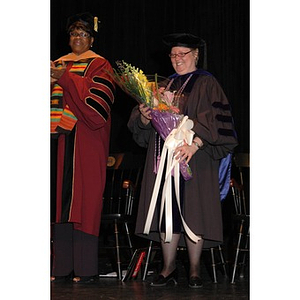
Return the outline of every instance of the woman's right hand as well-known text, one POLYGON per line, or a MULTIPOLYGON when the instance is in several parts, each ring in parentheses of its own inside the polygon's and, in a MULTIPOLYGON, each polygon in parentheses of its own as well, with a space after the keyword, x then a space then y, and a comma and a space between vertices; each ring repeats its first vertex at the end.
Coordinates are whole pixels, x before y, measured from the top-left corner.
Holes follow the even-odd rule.
POLYGON ((141 114, 141 120, 144 125, 148 125, 151 119, 152 119, 150 115, 151 111, 149 107, 144 104, 140 104, 139 106, 139 110, 141 114))
POLYGON ((66 67, 67 67, 65 62, 63 60, 62 62, 62 66, 59 68, 56 67, 54 62, 50 61, 50 66, 51 78, 51 82, 55 82, 60 79, 60 78, 64 73, 66 71, 66 67))

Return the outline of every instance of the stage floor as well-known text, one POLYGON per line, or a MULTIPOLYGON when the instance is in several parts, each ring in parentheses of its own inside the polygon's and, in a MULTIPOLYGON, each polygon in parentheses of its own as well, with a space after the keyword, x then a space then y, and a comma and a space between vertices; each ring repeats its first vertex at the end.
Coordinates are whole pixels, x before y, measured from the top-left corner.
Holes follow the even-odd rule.
POLYGON ((116 299, 137 300, 152 299, 158 300, 179 299, 186 300, 209 299, 249 299, 249 282, 248 277, 241 278, 237 277, 236 283, 231 284, 229 278, 225 278, 221 272, 217 272, 218 284, 213 282, 205 267, 203 267, 201 273, 203 280, 203 287, 198 289, 193 289, 189 288, 185 270, 179 266, 179 277, 177 286, 171 285, 164 287, 152 287, 148 284, 153 276, 148 275, 146 281, 142 281, 141 276, 134 280, 133 279, 122 282, 115 278, 100 278, 98 282, 87 284, 76 284, 71 281, 63 283, 51 283, 51 300, 92 300, 100 299, 111 300, 116 299))

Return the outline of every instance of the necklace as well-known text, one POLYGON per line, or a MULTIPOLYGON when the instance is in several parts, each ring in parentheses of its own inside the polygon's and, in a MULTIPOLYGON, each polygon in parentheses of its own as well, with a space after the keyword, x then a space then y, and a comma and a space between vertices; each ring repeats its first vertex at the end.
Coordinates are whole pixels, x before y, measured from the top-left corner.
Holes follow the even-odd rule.
MULTIPOLYGON (((182 94, 186 86, 193 75, 193 74, 194 73, 190 74, 178 91, 175 91, 174 99, 172 104, 177 107, 179 107, 179 104, 181 97, 184 95, 182 94)), ((174 81, 174 79, 173 77, 166 88, 167 92, 169 90, 174 81)))

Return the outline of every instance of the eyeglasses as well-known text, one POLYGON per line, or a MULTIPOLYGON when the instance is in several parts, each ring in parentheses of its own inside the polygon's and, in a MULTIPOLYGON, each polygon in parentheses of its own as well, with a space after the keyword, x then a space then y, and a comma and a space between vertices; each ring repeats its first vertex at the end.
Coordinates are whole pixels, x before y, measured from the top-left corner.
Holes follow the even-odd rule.
POLYGON ((87 38, 90 37, 90 34, 85 32, 79 32, 81 33, 74 32, 70 32, 70 36, 73 37, 87 38))
POLYGON ((184 57, 184 56, 194 50, 191 50, 185 53, 181 53, 175 54, 170 53, 169 56, 171 58, 176 58, 177 56, 181 58, 184 57))

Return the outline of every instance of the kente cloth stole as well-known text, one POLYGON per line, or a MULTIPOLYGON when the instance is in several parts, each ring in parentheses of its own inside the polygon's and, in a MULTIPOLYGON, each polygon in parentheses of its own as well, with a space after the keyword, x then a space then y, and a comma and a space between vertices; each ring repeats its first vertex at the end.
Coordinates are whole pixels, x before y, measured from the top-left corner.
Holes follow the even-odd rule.
MULTIPOLYGON (((63 103, 63 91, 62 87, 55 83, 52 90, 51 99, 50 122, 51 120, 51 134, 64 133, 68 133, 72 130, 76 123, 77 119, 70 109, 68 105, 63 103)), ((77 74, 80 76, 84 76, 86 68, 90 64, 93 59, 87 59, 74 62, 69 62, 73 64, 69 70, 71 72, 77 74)), ((56 67, 60 68, 62 67, 62 63, 58 61, 56 67)))

